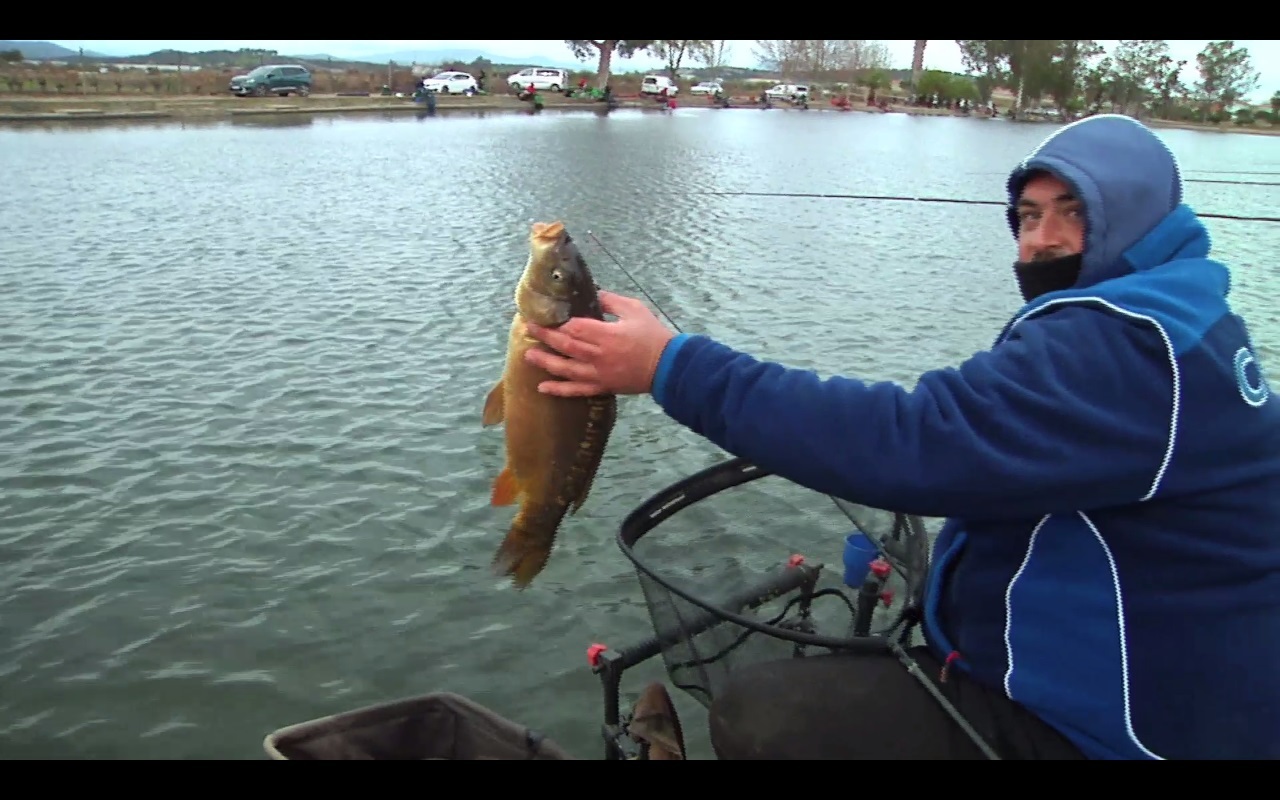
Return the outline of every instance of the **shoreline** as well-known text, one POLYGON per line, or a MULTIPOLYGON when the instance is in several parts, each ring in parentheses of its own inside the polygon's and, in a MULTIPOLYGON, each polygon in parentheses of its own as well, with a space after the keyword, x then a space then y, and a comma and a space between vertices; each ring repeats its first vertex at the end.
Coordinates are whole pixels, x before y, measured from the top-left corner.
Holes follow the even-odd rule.
MULTIPOLYGON (((413 102, 410 98, 379 95, 315 94, 305 97, 242 98, 227 94, 154 96, 77 94, 31 97, 0 96, 0 123, 47 122, 87 123, 97 121, 229 121, 239 118, 305 114, 428 113, 425 105, 413 102)), ((448 96, 437 97, 436 114, 470 111, 533 113, 532 105, 507 93, 474 97, 448 96)), ((1151 119, 1144 122, 1154 129, 1175 129, 1227 134, 1280 135, 1280 126, 1240 126, 1227 122, 1219 125, 1151 119)), ((896 106, 887 111, 856 105, 842 111, 816 102, 807 110, 830 113, 903 114, 909 116, 964 116, 945 109, 896 106)), ((606 111, 602 102, 544 95, 543 111, 606 111)), ((649 98, 619 97, 618 110, 665 111, 663 107, 649 98)), ((677 99, 678 109, 711 108, 711 103, 702 97, 677 99)), ((754 109, 753 98, 733 97, 734 110, 754 109)), ((1053 124, 1048 122, 1027 121, 1017 124, 1053 124)), ((774 110, 792 110, 780 104, 774 110)), ((1004 121, 981 117, 970 118, 1004 121)))

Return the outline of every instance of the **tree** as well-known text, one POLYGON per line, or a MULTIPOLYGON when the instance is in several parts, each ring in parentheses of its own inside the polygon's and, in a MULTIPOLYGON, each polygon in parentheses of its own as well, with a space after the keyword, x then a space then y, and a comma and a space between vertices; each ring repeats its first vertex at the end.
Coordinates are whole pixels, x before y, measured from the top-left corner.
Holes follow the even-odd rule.
POLYGON ((727 65, 727 56, 728 40, 703 40, 703 46, 693 56, 706 67, 714 70, 722 68, 727 65))
POLYGON ((1272 95, 1270 102, 1273 114, 1280 114, 1280 89, 1272 95))
POLYGON ((1113 101, 1121 106, 1123 113, 1141 116, 1142 110, 1164 93, 1172 94, 1174 84, 1169 82, 1169 73, 1173 62, 1169 55, 1168 43, 1164 40, 1121 40, 1112 57, 1112 89, 1113 101))
POLYGON ((1155 92, 1157 97, 1156 108, 1152 112, 1162 118, 1167 119, 1171 116, 1174 106, 1174 97, 1186 95, 1186 88, 1180 78, 1181 72, 1187 62, 1183 60, 1174 61, 1169 56, 1162 56, 1160 60, 1161 69, 1159 78, 1155 83, 1155 92))
POLYGON ((756 40, 753 52, 757 60, 765 70, 778 72, 783 80, 790 78, 797 71, 804 56, 804 42, 797 40, 756 40))
POLYGON ((852 73, 851 78, 856 81, 864 70, 888 68, 890 62, 888 49, 883 43, 867 40, 758 40, 753 53, 765 69, 778 72, 784 81, 802 75, 811 80, 829 78, 835 73, 846 71, 852 73))
POLYGON ((983 74, 1015 90, 1015 115, 1023 110, 1027 98, 1041 95, 1044 89, 1044 82, 1048 77, 1048 66, 1060 46, 1060 40, 956 40, 961 49, 962 61, 971 72, 983 74))
POLYGON ((1081 88, 1083 109, 1086 115, 1092 115, 1100 112, 1104 103, 1108 101, 1114 103, 1115 80, 1114 63, 1110 57, 1104 57, 1101 61, 1086 70, 1082 80, 1081 88))
POLYGON ((1195 95, 1200 104, 1202 121, 1207 118, 1211 105, 1220 104, 1223 111, 1259 86, 1260 74, 1254 68, 1247 48, 1241 47, 1237 48, 1232 40, 1211 42, 1195 57, 1201 78, 1195 85, 1195 95))
POLYGON ((854 40, 855 45, 860 45, 861 68, 871 70, 888 70, 891 66, 891 57, 887 46, 883 42, 868 40, 854 40))
MULTIPOLYGON (((1007 77, 1000 48, 1001 42, 997 40, 955 40, 960 49, 962 62, 967 71, 978 76, 976 86, 981 102, 989 103, 995 88, 1006 83, 1007 77)), ((924 93, 917 89, 918 94, 924 93)))
POLYGON ((913 87, 917 85, 921 79, 923 68, 923 61, 927 40, 914 40, 913 56, 912 61, 912 75, 911 79, 913 87))
POLYGON ((586 60, 598 54, 599 64, 597 78, 597 89, 603 90, 609 81, 612 58, 615 53, 624 58, 629 58, 638 51, 648 48, 654 42, 651 40, 564 40, 579 60, 586 60))
POLYGON ((1034 73, 1034 83, 1037 89, 1041 89, 1050 96, 1064 120, 1071 121, 1084 107, 1080 100, 1081 94, 1095 59, 1106 51, 1093 40, 1057 40, 1057 47, 1053 50, 1047 63, 1034 63, 1029 65, 1029 71, 1034 73))
POLYGON ((684 57, 696 58, 698 54, 704 52, 711 42, 706 40, 655 40, 647 49, 657 57, 665 60, 668 74, 672 81, 676 81, 684 57))

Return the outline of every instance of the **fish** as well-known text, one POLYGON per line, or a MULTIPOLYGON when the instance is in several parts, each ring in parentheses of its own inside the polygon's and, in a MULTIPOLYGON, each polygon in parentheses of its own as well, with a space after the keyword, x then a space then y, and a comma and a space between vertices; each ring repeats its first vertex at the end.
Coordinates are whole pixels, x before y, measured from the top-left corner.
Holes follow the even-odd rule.
POLYGON ((576 317, 605 320, 596 285, 589 266, 562 222, 533 223, 529 238, 530 253, 514 293, 516 309, 509 329, 506 359, 502 375, 487 395, 483 409, 482 426, 505 424, 505 463, 491 485, 491 506, 520 505, 491 565, 495 575, 510 577, 516 587, 523 590, 545 568, 564 517, 580 510, 590 493, 617 417, 617 399, 612 394, 589 397, 563 398, 541 393, 537 387, 541 382, 560 379, 524 360, 526 351, 536 348, 552 351, 526 331, 525 320, 553 329, 576 317))
POLYGON ((647 760, 686 760, 685 744, 679 719, 669 694, 661 682, 654 681, 648 684, 635 704, 627 729, 632 737, 648 746, 647 760))

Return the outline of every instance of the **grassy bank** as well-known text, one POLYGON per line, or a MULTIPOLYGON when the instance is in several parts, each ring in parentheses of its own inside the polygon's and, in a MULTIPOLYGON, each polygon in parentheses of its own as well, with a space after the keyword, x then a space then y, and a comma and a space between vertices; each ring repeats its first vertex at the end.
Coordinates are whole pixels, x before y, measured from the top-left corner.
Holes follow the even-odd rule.
MULTIPOLYGON (((161 95, 121 94, 28 96, 0 96, 0 122, 154 119, 191 120, 213 120, 264 115, 377 112, 421 112, 425 106, 412 102, 408 97, 354 96, 314 94, 307 97, 237 97, 229 95, 161 95)), ((508 93, 473 97, 437 96, 437 112, 446 114, 453 111, 529 111, 531 106, 508 93)), ((584 109, 600 110, 602 103, 545 93, 543 99, 546 110, 584 109)), ((622 96, 620 100, 622 108, 659 110, 661 106, 652 97, 622 96)), ((678 106, 686 108, 708 107, 713 104, 708 97, 679 97, 678 106)), ((897 106, 893 110, 917 115, 948 115, 948 110, 897 106)), ((736 106, 753 106, 755 97, 738 96, 731 99, 736 106)), ((877 109, 855 104, 854 112, 882 113, 877 109)), ((810 109, 830 109, 829 103, 814 100, 810 109)))
MULTIPOLYGON (((297 113, 420 112, 425 107, 404 97, 316 95, 305 97, 240 98, 228 95, 214 96, 197 95, 149 97, 122 95, 35 97, 0 97, 0 122, 72 120, 159 119, 213 119, 297 113)), ((487 110, 529 111, 530 105, 508 94, 476 97, 444 96, 437 98, 437 112, 487 110)), ((560 96, 546 96, 544 103, 545 109, 599 109, 602 104, 560 96)), ((657 108, 652 101, 624 102, 624 107, 657 108)))
POLYGON ((1254 135, 1280 135, 1280 127, 1273 126, 1259 121, 1249 125, 1239 125, 1234 122, 1224 122, 1219 124, 1186 122, 1179 122, 1156 119, 1145 120, 1145 124, 1153 128, 1168 128, 1210 132, 1256 134, 1254 135))

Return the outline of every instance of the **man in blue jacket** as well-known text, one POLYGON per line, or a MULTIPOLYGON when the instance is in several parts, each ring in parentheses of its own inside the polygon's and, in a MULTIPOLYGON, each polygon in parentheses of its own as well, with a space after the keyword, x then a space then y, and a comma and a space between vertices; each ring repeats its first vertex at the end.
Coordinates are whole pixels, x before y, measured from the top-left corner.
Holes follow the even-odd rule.
MULTIPOLYGON (((728 451, 808 488, 870 506, 948 519, 935 545, 923 622, 929 651, 970 722, 1007 757, 1079 757, 1105 759, 1280 758, 1280 418, 1244 322, 1228 307, 1229 270, 1209 257, 1210 236, 1184 200, 1177 162, 1158 136, 1129 117, 1101 114, 1058 129, 1011 172, 1008 217, 1018 245, 1017 280, 1026 301, 991 347, 958 366, 924 373, 915 389, 843 378, 822 381, 814 374, 756 360, 703 336, 673 335, 638 300, 605 294, 605 308, 618 322, 574 319, 558 330, 532 329, 543 342, 570 358, 531 351, 530 360, 565 380, 542 385, 551 394, 650 393, 668 415, 728 451)), ((862 692, 861 705, 789 693, 794 706, 835 707, 816 723, 841 744, 812 745, 828 757, 973 757, 978 751, 955 742, 954 731, 929 733, 928 712, 878 672, 879 690, 862 692), (898 740, 877 745, 859 731, 875 727, 898 740)), ((747 757, 807 757, 794 749, 801 723, 778 721, 766 735, 736 734, 747 757)), ((842 657, 843 672, 807 665, 819 695, 868 678, 853 657, 842 657)), ((723 742, 754 713, 739 696, 711 719, 723 742)), ((780 696, 758 699, 786 719, 780 696)))

